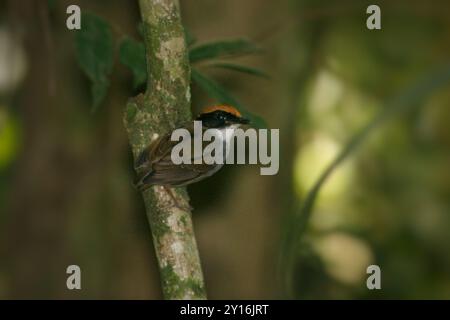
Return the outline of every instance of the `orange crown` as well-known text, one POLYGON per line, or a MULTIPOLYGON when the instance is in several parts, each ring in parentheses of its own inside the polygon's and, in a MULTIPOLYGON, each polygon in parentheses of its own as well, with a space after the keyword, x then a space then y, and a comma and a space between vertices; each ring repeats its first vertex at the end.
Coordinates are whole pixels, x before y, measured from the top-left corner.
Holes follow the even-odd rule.
POLYGON ((242 117, 241 113, 235 108, 231 106, 225 105, 217 105, 215 106, 209 106, 203 109, 201 113, 203 114, 208 113, 209 113, 220 110, 221 111, 223 111, 232 114, 237 117, 242 117))

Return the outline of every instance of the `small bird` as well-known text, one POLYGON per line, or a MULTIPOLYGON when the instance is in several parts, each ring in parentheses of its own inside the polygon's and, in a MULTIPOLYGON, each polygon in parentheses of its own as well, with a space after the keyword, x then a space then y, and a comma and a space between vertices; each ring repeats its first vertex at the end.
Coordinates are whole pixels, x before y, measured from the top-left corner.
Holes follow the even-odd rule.
MULTIPOLYGON (((191 160, 189 164, 182 163, 178 164, 173 163, 171 158, 172 148, 180 142, 171 140, 172 131, 153 140, 148 147, 145 148, 137 158, 134 165, 138 175, 135 185, 138 190, 143 191, 154 185, 160 185, 166 187, 175 187, 184 186, 204 179, 216 173, 224 164, 207 164, 203 162, 200 164, 194 164, 194 152, 191 153, 191 160)), ((225 105, 219 105, 206 107, 195 120, 202 121, 202 131, 213 128, 220 130, 223 138, 222 141, 224 148, 233 136, 234 131, 242 125, 250 123, 250 121, 242 116, 240 112, 234 107, 225 105)), ((194 129, 194 120, 178 128, 186 128, 190 133, 193 141, 194 129)), ((169 189, 169 194, 173 197, 169 189)))

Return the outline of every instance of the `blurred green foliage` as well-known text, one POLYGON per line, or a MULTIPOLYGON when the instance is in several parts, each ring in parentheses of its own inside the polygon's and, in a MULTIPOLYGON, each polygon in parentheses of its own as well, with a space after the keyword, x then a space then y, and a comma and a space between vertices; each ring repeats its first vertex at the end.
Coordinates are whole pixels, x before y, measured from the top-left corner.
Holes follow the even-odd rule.
POLYGON ((110 81, 109 77, 112 71, 114 60, 114 44, 110 26, 105 20, 91 13, 82 13, 82 19, 83 27, 77 32, 75 38, 77 58, 80 66, 83 71, 88 77, 91 82, 91 91, 93 99, 93 110, 95 111, 100 105, 106 96, 110 81))
POLYGON ((286 266, 285 272, 289 283, 294 279, 293 269, 292 265, 297 258, 297 251, 313 211, 315 201, 322 187, 333 173, 347 157, 351 156, 354 151, 365 141, 372 132, 384 124, 389 120, 401 112, 409 111, 412 107, 423 106, 423 101, 431 95, 435 91, 449 85, 450 79, 450 66, 444 66, 442 69, 434 72, 430 75, 411 86, 398 96, 394 98, 385 105, 377 116, 362 129, 354 135, 320 175, 310 191, 306 194, 299 212, 293 219, 292 223, 286 234, 287 241, 286 241, 284 257, 286 266))
POLYGON ((119 56, 120 62, 126 66, 132 71, 133 77, 133 86, 135 90, 144 85, 146 81, 147 77, 147 69, 145 61, 145 48, 143 44, 132 39, 128 37, 127 37, 120 42, 119 56))
POLYGON ((448 297, 450 292, 448 249, 449 238, 444 230, 450 229, 449 202, 443 195, 448 187, 448 176, 441 164, 448 159, 448 142, 442 143, 441 124, 429 116, 448 109, 449 48, 443 44, 450 38, 449 26, 441 13, 443 3, 380 4, 382 9, 382 31, 369 31, 364 26, 363 13, 367 4, 331 1, 313 3, 302 1, 291 4, 299 15, 314 14, 314 19, 307 19, 299 24, 296 40, 305 47, 306 32, 319 27, 320 32, 316 32, 316 46, 302 48, 296 53, 308 55, 308 50, 312 47, 314 55, 310 58, 317 63, 297 96, 293 96, 301 111, 298 120, 297 142, 299 147, 294 164, 294 180, 297 205, 287 220, 284 231, 283 252, 291 251, 285 258, 291 269, 283 274, 284 284, 290 296, 298 298, 399 298, 448 297), (365 285, 366 267, 370 264, 380 265, 382 274, 382 290, 368 291, 365 285), (387 122, 395 116, 397 121, 387 122))
POLYGON ((246 54, 252 54, 257 53, 261 51, 261 49, 253 43, 248 40, 244 39, 237 39, 235 40, 219 41, 202 44, 194 47, 190 49, 189 54, 189 58, 191 63, 195 63, 209 60, 214 59, 221 57, 231 57, 246 54))
MULTIPOLYGON (((93 104, 94 110, 97 108, 106 95, 109 84, 108 78, 113 66, 114 51, 112 35, 109 24, 99 17, 92 14, 83 14, 84 25, 82 32, 78 32, 76 39, 78 60, 82 69, 92 82, 93 104)), ((266 74, 258 69, 231 63, 221 62, 215 62, 215 59, 258 53, 262 50, 249 40, 243 39, 219 41, 202 44, 189 49, 189 58, 192 64, 211 61, 210 66, 212 66, 255 76, 268 78, 266 74)), ((133 77, 133 86, 135 90, 143 87, 147 79, 147 72, 145 56, 145 49, 143 43, 126 36, 120 43, 119 50, 119 61, 131 70, 133 77)), ((261 117, 250 112, 226 89, 213 80, 193 68, 192 77, 193 82, 198 84, 202 89, 219 103, 231 104, 240 110, 242 114, 250 119, 253 126, 264 129, 267 125, 261 117)), ((188 46, 194 45, 196 40, 189 31, 186 31, 186 41, 188 46)))
POLYGON ((19 125, 16 119, 4 108, 0 108, 0 172, 4 170, 9 166, 10 166, 15 159, 18 153, 19 149, 19 125))

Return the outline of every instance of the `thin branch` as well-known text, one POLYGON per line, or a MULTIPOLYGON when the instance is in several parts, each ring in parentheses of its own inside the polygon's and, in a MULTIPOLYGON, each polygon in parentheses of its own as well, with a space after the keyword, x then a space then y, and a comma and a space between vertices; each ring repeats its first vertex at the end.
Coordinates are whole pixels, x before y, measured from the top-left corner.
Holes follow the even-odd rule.
MULTIPOLYGON (((144 95, 140 95, 130 100, 125 110, 124 123, 128 133, 131 146, 135 157, 147 146, 155 134, 163 134, 180 124, 191 119, 190 106, 190 71, 183 29, 181 22, 178 1, 174 0, 139 0, 140 9, 144 27, 144 41, 146 49, 148 76, 147 90, 144 95)), ((197 247, 194 235, 191 212, 173 206, 172 199, 162 187, 157 186, 144 191, 143 195, 159 266, 163 292, 165 299, 206 299, 206 295, 197 247)), ((188 194, 184 188, 178 188, 173 190, 178 202, 188 205, 189 201, 188 194)))

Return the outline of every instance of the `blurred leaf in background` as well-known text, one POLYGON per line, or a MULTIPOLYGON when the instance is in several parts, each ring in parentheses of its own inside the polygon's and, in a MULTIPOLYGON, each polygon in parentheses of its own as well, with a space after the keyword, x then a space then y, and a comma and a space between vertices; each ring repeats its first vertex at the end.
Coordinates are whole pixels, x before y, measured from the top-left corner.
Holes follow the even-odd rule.
POLYGON ((145 48, 142 42, 137 41, 128 37, 127 37, 120 43, 119 56, 120 62, 131 70, 133 75, 133 88, 136 90, 145 84, 147 77, 147 70, 145 56, 145 48))
POLYGON ((91 89, 93 101, 92 110, 96 111, 106 96, 110 83, 109 77, 112 71, 114 60, 114 48, 113 39, 110 26, 105 20, 91 13, 82 13, 82 28, 76 32, 75 40, 76 44, 76 52, 78 61, 81 68, 91 81, 91 89))
MULTIPOLYGON (((242 39, 218 41, 202 44, 190 49, 189 56, 191 63, 195 64, 200 62, 213 61, 206 66, 214 67, 263 78, 268 78, 268 75, 259 69, 237 64, 225 62, 215 61, 215 59, 258 53, 262 50, 250 41, 242 39)), ((263 118, 255 114, 250 112, 227 89, 214 80, 205 75, 194 66, 191 73, 192 81, 200 87, 209 96, 214 99, 219 103, 229 104, 234 106, 246 117, 250 119, 251 125, 257 128, 267 128, 267 124, 263 118)), ((141 87, 145 84, 147 76, 146 72, 145 49, 142 43, 127 37, 121 42, 119 55, 121 63, 128 67, 131 71, 133 75, 133 85, 134 89, 141 87)), ((186 34, 188 44, 195 44, 195 38, 187 31, 186 34)))
POLYGON ((19 148, 19 125, 17 121, 11 114, 7 113, 4 107, 0 106, 0 171, 5 170, 14 160, 17 155, 19 148))
POLYGON ((450 226, 448 201, 442 197, 443 190, 448 184, 435 177, 444 173, 439 163, 448 159, 447 143, 428 136, 439 127, 435 120, 424 126, 424 115, 446 110, 448 98, 441 89, 449 87, 450 73, 448 57, 449 26, 443 26, 445 16, 437 4, 421 5, 384 5, 383 10, 390 13, 384 16, 383 26, 388 32, 372 32, 361 26, 360 12, 364 12, 364 3, 354 3, 341 7, 339 1, 316 2, 313 6, 308 0, 292 4, 301 14, 313 9, 315 17, 305 21, 297 30, 299 47, 305 46, 305 30, 314 30, 314 25, 320 25, 320 34, 311 35, 318 43, 311 60, 316 63, 304 84, 292 83, 298 90, 297 102, 302 115, 297 122, 297 153, 295 157, 293 172, 294 192, 299 205, 286 224, 284 246, 290 247, 292 265, 285 283, 292 298, 353 298, 357 297, 410 298, 448 296, 450 289, 448 250, 448 237, 443 234, 450 226), (365 267, 370 263, 378 264, 383 271, 383 291, 369 291, 365 286, 365 267), (320 286, 327 279, 320 293, 310 290, 302 272, 315 279, 320 286), (311 266, 311 256, 317 256, 316 265, 305 270, 305 266, 311 266), (307 249, 315 254, 306 257, 302 254, 307 249), (430 107, 430 101, 435 101, 434 112, 430 107), (436 230, 433 235, 424 229, 436 230))
POLYGON ((260 77, 268 79, 270 78, 268 74, 258 69, 242 65, 235 64, 231 63, 221 62, 216 62, 209 64, 208 67, 222 68, 223 69, 240 72, 244 74, 252 75, 258 77, 260 77))
POLYGON ((260 48, 250 41, 245 39, 237 39, 235 40, 230 40, 210 42, 204 44, 198 45, 190 49, 189 54, 189 58, 191 63, 197 63, 203 61, 214 59, 221 57, 233 57, 241 55, 250 54, 254 54, 262 51, 260 48))
POLYGON ((7 199, 11 175, 10 169, 13 165, 17 158, 21 147, 22 133, 22 127, 18 119, 9 112, 7 108, 0 105, 0 227, 3 226, 4 220, 7 216, 4 208, 7 204, 7 199))

